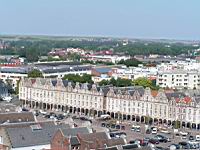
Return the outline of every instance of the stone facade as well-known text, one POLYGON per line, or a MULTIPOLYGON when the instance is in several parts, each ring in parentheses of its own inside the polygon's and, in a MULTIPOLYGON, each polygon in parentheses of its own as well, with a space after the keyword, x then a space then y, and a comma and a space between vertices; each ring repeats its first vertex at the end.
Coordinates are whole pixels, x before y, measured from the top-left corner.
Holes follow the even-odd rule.
POLYGON ((154 123, 152 122, 171 124, 175 124, 175 120, 179 122, 180 126, 191 127, 200 129, 200 96, 189 96, 184 92, 166 91, 162 90, 156 91, 152 91, 148 88, 145 89, 141 87, 126 87, 122 88, 110 87, 100 87, 95 84, 91 85, 86 83, 82 84, 78 83, 75 84, 69 81, 63 81, 60 79, 46 79, 39 78, 35 79, 24 79, 20 82, 19 89, 19 97, 22 101, 24 105, 29 106, 33 108, 48 109, 53 110, 58 109, 66 112, 83 114, 98 117, 102 114, 110 114, 111 117, 121 120, 130 120, 139 122, 154 123))

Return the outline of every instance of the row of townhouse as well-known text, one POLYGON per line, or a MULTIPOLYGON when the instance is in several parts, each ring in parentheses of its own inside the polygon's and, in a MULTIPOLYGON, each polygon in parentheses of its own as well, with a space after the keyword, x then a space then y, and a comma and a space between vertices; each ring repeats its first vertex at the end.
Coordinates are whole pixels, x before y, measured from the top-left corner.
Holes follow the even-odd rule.
POLYGON ((26 78, 20 81, 19 88, 19 97, 22 102, 24 106, 28 106, 34 108, 47 109, 54 110, 58 109, 64 111, 72 113, 76 113, 95 116, 99 116, 102 114, 110 114, 111 117, 117 119, 122 120, 122 119, 135 121, 139 122, 143 122, 154 123, 152 122, 173 124, 177 121, 183 126, 191 127, 200 129, 200 96, 190 96, 183 92, 167 91, 161 90, 157 91, 153 91, 148 88, 138 87, 139 86, 118 88, 109 86, 101 87, 95 84, 90 84, 86 83, 82 84, 78 83, 73 83, 69 81, 58 79, 42 79, 44 78, 30 79, 26 78))

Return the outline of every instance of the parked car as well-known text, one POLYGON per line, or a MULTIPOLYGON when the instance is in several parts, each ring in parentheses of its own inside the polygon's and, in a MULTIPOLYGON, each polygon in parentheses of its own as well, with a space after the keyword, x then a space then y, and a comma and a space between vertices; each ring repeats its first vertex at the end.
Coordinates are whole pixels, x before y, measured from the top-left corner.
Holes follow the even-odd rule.
POLYGON ((110 124, 109 123, 105 125, 107 126, 105 127, 110 128, 110 124))
POLYGON ((190 142, 191 141, 195 140, 195 137, 191 135, 189 137, 190 142))
POLYGON ((111 127, 112 128, 114 129, 116 126, 115 124, 112 124, 111 127))
POLYGON ((131 129, 131 130, 136 132, 140 132, 141 130, 140 126, 134 125, 133 125, 131 129))
POLYGON ((176 144, 174 143, 168 146, 169 148, 173 146, 177 149, 180 149, 181 148, 179 144, 176 144))
POLYGON ((182 150, 183 149, 190 149, 190 144, 187 142, 179 142, 179 144, 182 150))
POLYGON ((157 128, 153 128, 151 132, 153 133, 151 134, 157 134, 158 129, 157 128))
POLYGON ((58 120, 63 120, 64 119, 64 115, 62 114, 58 114, 57 117, 58 120))
POLYGON ((167 128, 162 128, 160 131, 161 133, 170 134, 169 130, 165 129, 167 128))
POLYGON ((116 125, 116 129, 120 129, 120 125, 116 125))
POLYGON ((196 141, 200 141, 200 135, 196 135, 196 141))
POLYGON ((152 139, 149 139, 149 143, 154 144, 159 144, 159 140, 154 138, 150 138, 152 139))
POLYGON ((164 143, 168 142, 168 138, 162 135, 156 135, 154 138, 159 140, 159 142, 164 142, 164 143))
POLYGON ((151 130, 149 129, 147 129, 146 132, 146 134, 151 134, 151 130))
POLYGON ((125 130, 125 126, 123 124, 121 127, 121 130, 125 130))
POLYGON ((24 108, 22 108, 22 111, 27 111, 25 112, 30 111, 28 109, 24 108))

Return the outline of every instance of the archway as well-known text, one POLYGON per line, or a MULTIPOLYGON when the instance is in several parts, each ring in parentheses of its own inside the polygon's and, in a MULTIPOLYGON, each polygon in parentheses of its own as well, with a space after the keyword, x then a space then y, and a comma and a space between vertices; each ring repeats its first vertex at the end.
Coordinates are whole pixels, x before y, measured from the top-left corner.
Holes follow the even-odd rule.
POLYGON ((58 108, 57 108, 59 112, 61 109, 61 105, 58 105, 58 108))
POLYGON ((69 107, 67 106, 65 106, 65 112, 68 112, 69 111, 69 107))
POLYGON ((141 116, 141 123, 144 123, 145 121, 145 117, 143 116, 141 116))
POLYGON ((74 107, 73 110, 74 115, 77 111, 76 109, 78 108, 74 107))
POLYGON ((150 125, 154 124, 153 123, 153 118, 150 117, 149 122, 150 125))
POLYGON ((172 124, 171 120, 168 120, 168 125, 170 126, 172 124))
POLYGON ((200 124, 198 124, 197 127, 198 130, 200 130, 200 124))
POLYGON ((163 121, 164 124, 167 124, 167 120, 165 118, 163 121))
POLYGON ((131 118, 131 116, 129 115, 127 115, 127 120, 130 120, 131 118))
POLYGON ((42 109, 47 109, 47 105, 48 104, 44 103, 40 106, 42 106, 42 109))
POLYGON ((98 111, 98 116, 99 118, 102 114, 102 111, 98 111))
POLYGON ((52 111, 53 108, 53 104, 50 104, 50 108, 52 111))
POLYGON ((97 110, 94 110, 94 116, 98 115, 97 114, 97 110))
POLYGON ((126 114, 123 114, 123 120, 126 120, 126 114))
POLYGON ((114 112, 111 112, 111 118, 114 118, 114 112))
POLYGON ((158 123, 158 119, 156 118, 154 118, 154 124, 157 124, 158 123))
POLYGON ((163 119, 159 119, 159 124, 162 124, 163 121, 161 120, 163 119))
POLYGON ((140 122, 140 117, 138 116, 136 116, 136 122, 140 122))
POLYGON ((80 110, 82 109, 78 108, 77 109, 78 114, 82 111, 80 110))
POLYGON ((110 112, 107 112, 108 115, 110 115, 110 112))
POLYGON ((70 106, 69 111, 71 114, 73 111, 73 110, 72 106, 70 106))
POLYGON ((121 113, 119 115, 119 120, 122 120, 122 116, 123 117, 121 113))
POLYGON ((192 129, 196 129, 196 124, 194 123, 192 123, 192 129))
POLYGON ((40 102, 39 105, 39 109, 45 109, 42 102, 40 102))
POLYGON ((85 115, 88 115, 89 114, 89 110, 87 108, 85 111, 85 115))
POLYGON ((132 116, 132 121, 135 121, 136 119, 136 118, 133 114, 132 116))
POLYGON ((63 113, 65 110, 65 108, 62 104, 62 106, 61 108, 63 113))
POLYGON ((182 127, 186 127, 186 123, 184 122, 182 122, 182 127))
POLYGON ((186 126, 187 128, 191 128, 191 123, 189 121, 186 126))
POLYGON ((81 114, 85 114, 83 113, 85 112, 83 108, 81 108, 81 114))
POLYGON ((47 104, 47 108, 49 111, 50 108, 50 104, 47 104))
POLYGON ((55 111, 57 109, 57 105, 55 103, 54 107, 55 111))
POLYGON ((115 113, 115 119, 119 119, 119 117, 118 113, 115 113))

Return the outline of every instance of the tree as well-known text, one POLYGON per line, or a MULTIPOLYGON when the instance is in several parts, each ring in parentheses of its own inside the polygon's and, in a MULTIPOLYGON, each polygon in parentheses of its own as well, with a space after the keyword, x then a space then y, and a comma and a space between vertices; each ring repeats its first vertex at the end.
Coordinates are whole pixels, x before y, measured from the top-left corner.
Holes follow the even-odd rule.
POLYGON ((108 85, 109 83, 109 81, 104 79, 103 80, 99 82, 100 87, 101 86, 108 85))
POLYGON ((133 81, 133 84, 139 86, 143 86, 144 88, 149 87, 153 86, 152 85, 152 84, 151 80, 148 79, 143 77, 140 77, 136 79, 133 81))
POLYGON ((77 82, 82 83, 87 83, 85 82, 89 83, 93 83, 91 75, 85 74, 81 75, 83 76, 72 74, 68 74, 64 76, 63 79, 63 80, 67 80, 72 81, 75 83, 77 82))
POLYGON ((134 58, 125 60, 123 59, 118 62, 118 64, 123 64, 127 66, 127 67, 132 66, 136 67, 140 64, 141 64, 143 63, 134 58))
POLYGON ((156 86, 155 81, 150 80, 144 77, 140 77, 138 78, 133 81, 133 85, 139 86, 143 86, 144 88, 148 87, 152 89, 153 90, 158 90, 159 88, 160 87, 156 86))
POLYGON ((36 69, 33 70, 29 72, 28 73, 28 78, 34 78, 43 77, 43 76, 42 72, 36 69))
POLYGON ((112 85, 118 87, 122 87, 131 86, 132 84, 131 80, 127 79, 123 79, 119 78, 116 80, 113 78, 109 79, 111 80, 103 80, 100 82, 99 83, 100 86, 105 85, 112 85))

